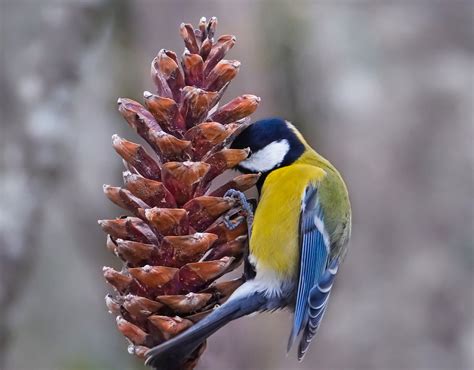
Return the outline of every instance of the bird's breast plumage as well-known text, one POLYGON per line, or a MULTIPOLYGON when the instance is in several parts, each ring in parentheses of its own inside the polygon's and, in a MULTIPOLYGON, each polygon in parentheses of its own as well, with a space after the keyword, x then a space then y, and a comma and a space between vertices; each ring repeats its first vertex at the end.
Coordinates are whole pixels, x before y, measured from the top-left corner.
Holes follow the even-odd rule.
POLYGON ((260 200, 255 215, 250 244, 251 261, 255 263, 257 278, 272 274, 276 278, 282 280, 291 280, 297 277, 299 265, 299 220, 302 201, 305 189, 309 183, 318 183, 324 179, 326 172, 319 167, 305 164, 295 164, 272 171, 267 177, 263 185, 260 200))

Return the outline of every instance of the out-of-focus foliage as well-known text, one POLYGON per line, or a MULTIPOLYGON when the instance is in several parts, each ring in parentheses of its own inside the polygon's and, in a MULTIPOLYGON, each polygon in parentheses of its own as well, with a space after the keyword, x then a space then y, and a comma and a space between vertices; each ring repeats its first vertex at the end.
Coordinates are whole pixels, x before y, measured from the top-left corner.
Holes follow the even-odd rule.
POLYGON ((103 298, 108 289, 101 279, 101 265, 116 266, 117 260, 107 254, 96 219, 120 212, 103 197, 101 183, 119 183, 122 168, 109 142, 113 133, 136 140, 116 111, 115 99, 122 95, 140 100, 143 90, 152 89, 148 76, 150 62, 160 48, 182 49, 177 29, 182 21, 196 23, 201 15, 219 17, 219 32, 237 34, 237 44, 230 54, 242 61, 241 71, 223 101, 241 93, 253 93, 263 98, 255 118, 278 114, 294 122, 319 152, 331 159, 346 177, 353 205, 353 237, 348 258, 342 267, 324 324, 304 363, 298 364, 294 355, 284 356, 291 318, 287 312, 242 319, 221 330, 210 341, 201 369, 433 369, 466 369, 474 367, 473 278, 473 198, 474 81, 472 64, 474 48, 472 2, 468 0, 414 1, 198 1, 0 0, 0 189, 1 193, 0 224, 0 339, 6 339, 6 346, 0 346, 6 369, 91 369, 142 368, 126 351, 126 345, 106 311, 103 298))

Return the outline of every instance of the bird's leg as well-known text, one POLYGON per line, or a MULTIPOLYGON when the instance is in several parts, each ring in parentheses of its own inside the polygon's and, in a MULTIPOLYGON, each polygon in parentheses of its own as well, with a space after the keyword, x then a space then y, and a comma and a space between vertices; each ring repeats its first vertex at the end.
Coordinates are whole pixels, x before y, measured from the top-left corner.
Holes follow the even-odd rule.
MULTIPOLYGON (((249 233, 249 237, 252 228, 254 215, 253 214, 253 208, 251 204, 247 199, 244 193, 241 192, 234 189, 230 189, 224 194, 224 198, 231 198, 237 200, 242 208, 243 209, 246 220, 249 233)), ((231 230, 235 229, 240 223, 232 223, 228 215, 224 217, 224 222, 227 228, 231 230)))
MULTIPOLYGON (((248 201, 245 195, 241 192, 234 189, 230 189, 225 193, 224 197, 229 197, 238 200, 241 206, 244 211, 247 224, 248 234, 248 240, 250 240, 254 217, 252 204, 248 201)), ((245 280, 249 280, 255 277, 256 274, 254 266, 251 264, 248 258, 249 254, 248 248, 245 249, 244 256, 244 274, 245 280)), ((224 218, 224 222, 227 228, 231 230, 236 228, 241 223, 232 223, 228 214, 224 218)))

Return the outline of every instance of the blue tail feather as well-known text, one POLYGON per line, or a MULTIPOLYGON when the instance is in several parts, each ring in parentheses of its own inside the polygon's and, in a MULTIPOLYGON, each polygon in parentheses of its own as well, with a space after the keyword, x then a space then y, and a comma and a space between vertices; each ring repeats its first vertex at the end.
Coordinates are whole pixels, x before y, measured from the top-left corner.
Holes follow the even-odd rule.
POLYGON ((147 356, 146 365, 150 366, 157 370, 180 370, 196 349, 211 335, 227 323, 238 318, 264 309, 267 299, 262 293, 256 292, 251 295, 231 300, 216 309, 206 317, 181 334, 149 350, 146 355, 147 356))

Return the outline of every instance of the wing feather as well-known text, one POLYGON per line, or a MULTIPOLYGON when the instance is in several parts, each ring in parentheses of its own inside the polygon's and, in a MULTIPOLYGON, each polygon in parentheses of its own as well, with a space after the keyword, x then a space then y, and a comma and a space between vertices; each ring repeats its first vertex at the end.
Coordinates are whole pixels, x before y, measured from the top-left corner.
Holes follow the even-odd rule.
POLYGON ((321 277, 317 285, 311 289, 308 299, 309 315, 308 322, 306 326, 298 348, 298 359, 301 361, 306 353, 311 341, 318 331, 321 321, 325 313, 334 279, 337 272, 339 260, 333 260, 321 277))
POLYGON ((308 317, 308 298, 311 290, 317 283, 326 266, 328 257, 328 246, 325 244, 324 231, 318 228, 319 223, 315 220, 322 220, 322 209, 318 200, 317 191, 317 187, 313 185, 309 185, 305 191, 301 207, 302 211, 300 215, 300 269, 298 287, 296 298, 293 327, 288 344, 288 351, 306 324, 308 317))
POLYGON ((288 351, 303 330, 298 349, 298 359, 302 361, 311 341, 316 334, 326 309, 332 285, 339 263, 338 259, 330 261, 330 241, 324 226, 324 214, 318 196, 318 188, 314 185, 310 185, 306 188, 302 203, 300 218, 300 269, 293 325, 288 344, 288 351))

